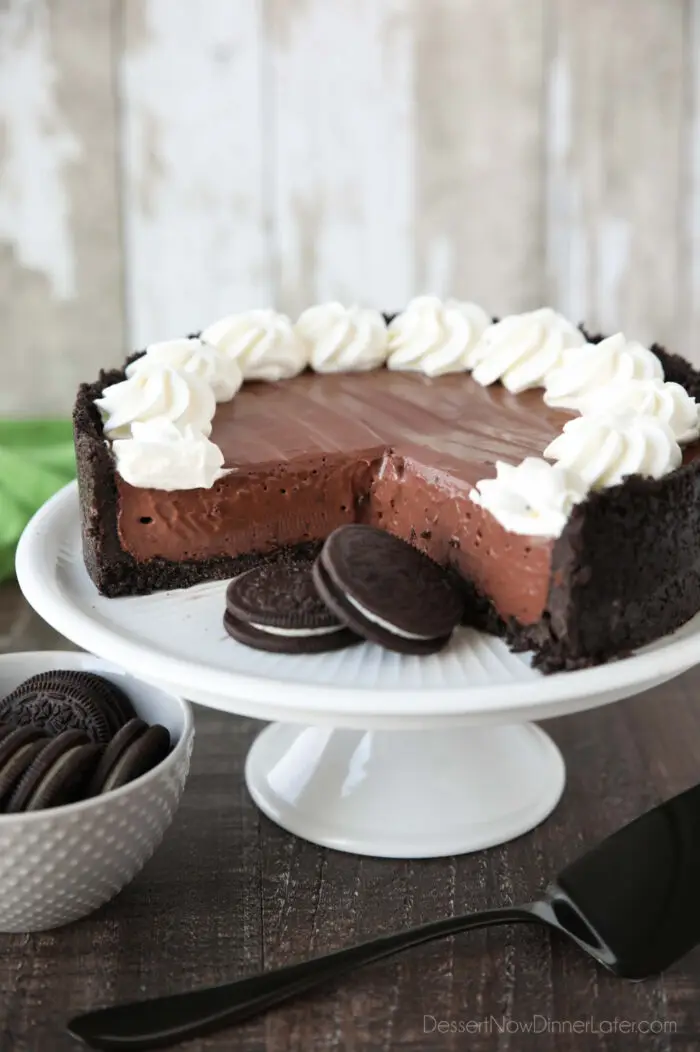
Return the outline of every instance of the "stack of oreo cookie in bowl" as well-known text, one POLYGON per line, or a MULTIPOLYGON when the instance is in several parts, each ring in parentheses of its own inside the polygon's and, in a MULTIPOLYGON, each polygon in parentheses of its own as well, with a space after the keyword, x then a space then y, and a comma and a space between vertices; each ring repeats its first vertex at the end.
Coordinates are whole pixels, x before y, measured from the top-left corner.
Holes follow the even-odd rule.
POLYGON ((170 734, 163 725, 150 726, 138 717, 127 695, 108 680, 93 673, 61 669, 33 675, 0 701, 0 813, 11 814, 57 806, 96 796, 127 784, 160 763, 170 752, 170 734))
POLYGON ((426 655, 442 649, 463 616, 462 598, 447 572, 425 554, 405 542, 374 527, 357 524, 339 527, 329 536, 317 557, 301 556, 262 565, 235 577, 228 587, 224 626, 235 640, 257 649, 290 654, 320 653, 367 641, 404 654, 426 655))
POLYGON ((193 737, 192 714, 187 703, 83 653, 13 653, 0 657, 0 931, 32 931, 55 927, 81 917, 114 896, 138 872, 154 851, 177 809, 188 770, 193 737))

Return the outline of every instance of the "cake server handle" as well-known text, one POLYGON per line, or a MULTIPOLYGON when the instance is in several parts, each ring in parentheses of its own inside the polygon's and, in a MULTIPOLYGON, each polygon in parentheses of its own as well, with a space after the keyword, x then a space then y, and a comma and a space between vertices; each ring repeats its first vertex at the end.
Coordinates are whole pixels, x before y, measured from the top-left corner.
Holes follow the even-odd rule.
POLYGON ((327 984, 359 967, 381 960, 406 949, 437 939, 477 928, 501 924, 539 920, 536 904, 519 907, 504 907, 434 922, 402 932, 385 936, 321 957, 219 986, 96 1010, 76 1017, 68 1025, 69 1032, 92 1048, 102 1050, 147 1050, 161 1048, 242 1022, 283 1002, 323 984, 327 984))

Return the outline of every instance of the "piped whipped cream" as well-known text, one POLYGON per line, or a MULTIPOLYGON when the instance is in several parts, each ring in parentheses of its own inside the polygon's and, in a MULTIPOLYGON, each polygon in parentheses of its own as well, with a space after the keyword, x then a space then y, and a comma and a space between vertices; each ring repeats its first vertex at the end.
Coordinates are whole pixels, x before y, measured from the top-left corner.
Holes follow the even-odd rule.
POLYGON ((566 467, 551 465, 541 458, 529 457, 516 466, 500 461, 496 462, 496 477, 479 481, 469 495, 471 500, 489 512, 505 530, 518 534, 555 538, 561 534, 574 506, 585 499, 588 487, 580 475, 566 467))
POLYGON ((495 324, 477 304, 421 295, 387 326, 378 310, 329 302, 304 311, 294 327, 289 318, 272 310, 254 310, 227 316, 204 330, 200 337, 155 343, 126 369, 126 381, 107 387, 97 401, 120 475, 134 485, 163 489, 208 488, 225 473, 222 452, 208 440, 217 401, 230 401, 245 380, 275 381, 292 377, 310 365, 319 372, 366 371, 387 364, 390 369, 420 371, 429 376, 472 370, 476 382, 489 385, 499 379, 512 393, 543 385, 545 402, 552 407, 581 411, 582 418, 569 422, 544 453, 548 461, 532 456, 516 467, 498 462, 496 478, 479 481, 470 496, 513 532, 557 536, 573 507, 589 489, 615 485, 632 473, 657 478, 677 468, 683 460, 679 445, 700 438, 700 408, 680 384, 664 382, 662 363, 649 349, 619 333, 596 344, 587 344, 579 329, 549 307, 509 317, 495 324))
POLYGON ((677 442, 681 445, 694 441, 700 436, 700 408, 696 402, 681 385, 674 382, 665 382, 659 379, 633 379, 621 384, 614 383, 604 387, 598 392, 596 412, 633 413, 658 419, 669 425, 677 442))
POLYGON ((227 473, 223 467, 224 459, 220 449, 203 434, 190 426, 179 428, 171 421, 161 418, 142 423, 133 422, 131 438, 114 440, 112 447, 119 475, 132 486, 171 491, 210 487, 227 473))
POLYGON ((468 365, 476 382, 484 386, 500 381, 507 390, 516 393, 532 388, 544 386, 549 373, 560 365, 565 351, 585 344, 585 338, 578 328, 551 308, 546 307, 534 311, 506 317, 487 328, 482 337, 469 356, 468 365))
POLYGON ((377 310, 352 306, 347 308, 338 302, 330 302, 309 308, 302 313, 296 323, 295 330, 306 346, 309 363, 314 370, 321 373, 368 371, 383 365, 388 354, 388 339, 387 326, 381 313, 377 310))
POLYGON ((211 345, 237 364, 245 381, 260 380, 275 382, 295 376, 308 366, 308 355, 306 346, 294 329, 288 317, 271 309, 260 309, 227 316, 207 327, 199 336, 202 341, 211 345))
POLYGON ((204 343, 199 338, 189 338, 158 342, 150 345, 145 354, 130 364, 126 370, 127 378, 150 371, 157 371, 163 367, 168 367, 189 375, 196 375, 211 387, 217 403, 231 400, 243 383, 243 377, 236 360, 221 353, 214 347, 204 343))
POLYGON ((195 373, 184 373, 167 366, 154 366, 131 376, 127 379, 104 389, 102 397, 94 401, 104 418, 104 432, 110 438, 126 439, 133 435, 133 425, 158 420, 172 423, 182 430, 189 427, 208 436, 211 432, 211 422, 215 413, 216 401, 212 387, 195 373))
POLYGON ((629 341, 621 332, 595 344, 589 344, 566 352, 560 365, 549 372, 545 379, 544 401, 548 406, 586 413, 597 409, 601 389, 611 384, 622 385, 631 380, 664 380, 664 373, 660 360, 647 348, 635 341, 629 341))
POLYGON ((543 456, 577 473, 585 482, 588 487, 596 490, 620 484, 627 476, 636 475, 658 479, 679 467, 682 462, 682 451, 669 424, 658 418, 628 412, 584 415, 568 422, 560 435, 547 446, 543 456))
POLYGON ((471 353, 492 320, 482 308, 475 303, 450 300, 443 302, 435 296, 421 296, 411 300, 405 310, 396 316, 388 326, 388 367, 393 370, 419 371, 431 377, 465 371, 471 353))

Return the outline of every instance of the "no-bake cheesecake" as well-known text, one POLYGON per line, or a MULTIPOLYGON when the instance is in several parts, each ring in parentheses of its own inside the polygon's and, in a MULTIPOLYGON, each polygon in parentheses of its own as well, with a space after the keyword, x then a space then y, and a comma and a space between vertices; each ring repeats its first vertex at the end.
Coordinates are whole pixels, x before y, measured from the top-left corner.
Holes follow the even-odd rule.
POLYGON ((534 662, 546 672, 602 662, 673 630, 700 610, 700 451, 697 404, 700 376, 687 362, 655 345, 649 349, 622 336, 593 338, 549 308, 494 321, 477 305, 420 296, 395 317, 330 303, 309 309, 294 323, 274 311, 252 311, 224 318, 195 337, 155 345, 80 389, 74 414, 85 562, 98 589, 107 596, 136 595, 234 575, 266 559, 315 550, 335 527, 352 521, 379 526, 414 544, 453 572, 464 594, 468 623, 505 636, 513 647, 534 650, 534 662))

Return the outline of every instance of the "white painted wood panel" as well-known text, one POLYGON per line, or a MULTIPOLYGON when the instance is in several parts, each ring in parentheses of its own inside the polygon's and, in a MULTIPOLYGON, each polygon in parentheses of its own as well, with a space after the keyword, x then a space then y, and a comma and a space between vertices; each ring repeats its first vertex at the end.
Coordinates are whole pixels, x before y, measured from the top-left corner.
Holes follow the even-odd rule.
POLYGON ((127 299, 130 341, 135 346, 194 330, 230 311, 269 303, 271 295, 268 270, 268 241, 264 206, 263 119, 261 88, 261 12, 257 0, 233 3, 229 0, 188 3, 165 0, 124 0, 124 48, 120 77, 123 147, 123 198, 127 271, 127 299))
POLYGON ((566 314, 609 332, 622 327, 630 336, 646 340, 658 339, 676 347, 682 335, 681 273, 681 211, 685 14, 683 0, 585 0, 555 0, 551 30, 553 43, 548 73, 548 264, 550 296, 566 314))
POLYGON ((273 303, 291 312, 330 297, 396 308, 418 291, 470 296, 499 314, 551 300, 567 314, 608 330, 620 327, 645 340, 657 338, 700 360, 700 0, 292 0, 0 0, 0 306, 4 330, 0 414, 66 412, 78 381, 119 360, 126 348, 193 329, 230 310, 273 303))
POLYGON ((417 281, 420 287, 441 294, 471 298, 498 314, 539 306, 544 292, 543 108, 544 0, 433 0, 415 6, 417 43, 416 96, 417 101, 415 158, 417 191, 415 222, 418 251, 417 281))
POLYGON ((413 79, 410 0, 307 0, 296 4, 286 0, 266 0, 266 87, 270 92, 272 202, 277 300, 280 306, 293 314, 314 302, 333 298, 391 309, 401 306, 415 288, 413 240, 414 209, 413 79))
POLYGON ((685 73, 687 86, 683 141, 684 180, 682 186, 681 264, 679 282, 682 299, 683 343, 683 353, 700 366, 700 0, 688 0, 687 13, 685 59, 685 73))
POLYGON ((51 0, 10 0, 0 8, 0 312, 3 328, 0 415, 68 413, 79 381, 94 376, 99 366, 119 361, 123 350, 122 309, 111 25, 111 0, 51 0))

